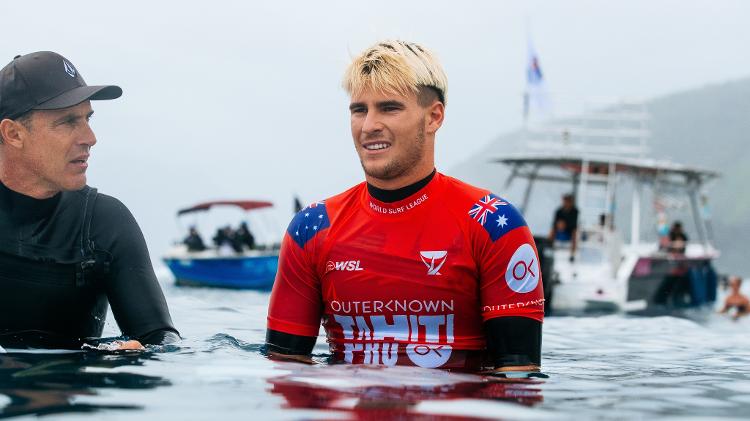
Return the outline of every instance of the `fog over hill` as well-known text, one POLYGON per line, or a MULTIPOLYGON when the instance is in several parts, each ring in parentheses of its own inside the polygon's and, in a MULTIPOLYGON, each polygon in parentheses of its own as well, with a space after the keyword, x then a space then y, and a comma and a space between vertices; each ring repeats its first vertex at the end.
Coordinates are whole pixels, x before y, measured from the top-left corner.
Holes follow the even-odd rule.
MULTIPOLYGON (((667 159, 721 172, 722 177, 708 185, 715 241, 722 254, 718 262, 718 271, 750 275, 750 261, 747 257, 745 242, 750 238, 750 224, 746 221, 750 211, 750 191, 745 184, 750 176, 750 78, 743 79, 681 92, 653 99, 646 104, 651 116, 649 127, 652 133, 649 143, 651 150, 650 156, 659 159, 667 159)), ((519 131, 501 135, 466 161, 451 169, 449 173, 472 183, 489 188, 513 201, 520 201, 522 183, 515 183, 508 188, 504 185, 509 171, 501 165, 489 163, 490 159, 521 149, 523 134, 519 131)), ((558 202, 562 189, 537 189, 534 201, 526 216, 534 233, 547 232, 551 214, 558 202)), ((644 203, 643 209, 646 213, 650 209, 644 203)))

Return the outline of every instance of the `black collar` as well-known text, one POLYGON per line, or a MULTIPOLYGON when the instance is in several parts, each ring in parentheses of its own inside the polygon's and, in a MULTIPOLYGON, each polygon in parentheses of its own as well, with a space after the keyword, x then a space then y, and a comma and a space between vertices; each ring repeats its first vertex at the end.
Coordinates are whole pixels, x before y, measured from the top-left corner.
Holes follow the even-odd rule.
POLYGON ((387 190, 378 188, 368 183, 367 184, 367 188, 370 195, 376 199, 385 203, 393 203, 407 198, 425 187, 434 177, 436 173, 435 168, 433 171, 425 178, 410 185, 394 190, 387 190))
POLYGON ((47 217, 52 214, 60 199, 61 195, 60 193, 46 199, 37 199, 14 191, 10 189, 0 181, 0 208, 4 208, 4 211, 15 220, 22 222, 29 221, 36 221, 47 217))

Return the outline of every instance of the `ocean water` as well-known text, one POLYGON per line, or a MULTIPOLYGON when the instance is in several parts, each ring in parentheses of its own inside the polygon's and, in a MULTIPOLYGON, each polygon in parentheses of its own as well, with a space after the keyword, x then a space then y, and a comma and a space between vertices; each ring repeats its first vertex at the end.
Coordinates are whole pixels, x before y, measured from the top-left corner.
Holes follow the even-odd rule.
MULTIPOLYGON (((321 364, 311 365, 270 361, 262 354, 268 293, 176 287, 166 280, 163 284, 174 320, 185 339, 179 346, 152 352, 114 355, 96 352, 0 354, 0 418, 44 414, 63 419, 125 419, 198 420, 222 417, 228 419, 493 419, 613 420, 666 419, 750 419, 750 320, 735 322, 709 311, 696 313, 687 318, 665 317, 641 318, 612 315, 596 317, 549 317, 544 324, 543 370, 551 376, 546 380, 502 382, 476 375, 406 367, 391 368, 321 364)), ((323 362, 328 348, 321 337, 316 348, 316 360, 323 362)), ((106 333, 117 335, 115 323, 109 320, 106 333)))

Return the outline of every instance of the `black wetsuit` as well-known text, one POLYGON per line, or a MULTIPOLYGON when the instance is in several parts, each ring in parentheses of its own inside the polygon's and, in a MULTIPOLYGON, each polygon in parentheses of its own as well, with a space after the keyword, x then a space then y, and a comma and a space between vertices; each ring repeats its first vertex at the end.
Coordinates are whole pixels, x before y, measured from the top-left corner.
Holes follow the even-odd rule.
MULTIPOLYGON (((131 213, 120 201, 88 187, 78 191, 60 193, 48 199, 39 200, 15 192, 0 183, 0 345, 14 347, 19 345, 44 346, 44 338, 57 338, 66 343, 76 344, 79 339, 101 336, 109 304, 122 334, 148 344, 171 342, 179 337, 172 323, 164 297, 153 270, 143 235, 131 213)), ((62 346, 57 342, 50 347, 62 346)))

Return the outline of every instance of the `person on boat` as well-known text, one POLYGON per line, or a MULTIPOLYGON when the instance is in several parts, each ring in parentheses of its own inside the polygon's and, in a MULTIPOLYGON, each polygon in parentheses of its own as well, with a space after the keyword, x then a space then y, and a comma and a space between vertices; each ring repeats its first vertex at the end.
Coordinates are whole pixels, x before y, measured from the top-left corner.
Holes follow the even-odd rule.
POLYGON ((668 234, 669 243, 668 247, 668 251, 672 253, 681 254, 685 254, 686 246, 688 241, 688 237, 683 229, 682 223, 679 221, 675 221, 671 227, 668 234))
POLYGON ((723 307, 720 311, 720 313, 727 313, 732 312, 735 320, 747 315, 750 314, 750 301, 747 296, 741 293, 740 290, 742 283, 742 279, 738 276, 731 276, 729 279, 729 286, 731 290, 730 295, 727 296, 723 307))
POLYGON ((564 219, 557 219, 555 222, 553 240, 556 242, 562 242, 567 243, 571 242, 573 237, 571 233, 567 228, 568 227, 564 219))
POLYGON ((0 345, 19 341, 33 347, 45 347, 45 338, 71 339, 65 343, 83 344, 82 338, 99 337, 102 332, 109 304, 122 334, 133 340, 118 343, 120 348, 142 348, 142 344, 161 344, 179 339, 154 271, 142 233, 131 213, 121 202, 88 186, 86 172, 91 151, 97 140, 89 124, 93 112, 91 100, 117 99, 123 91, 117 86, 88 86, 73 64, 58 53, 43 51, 16 57, 0 71, 0 345))
POLYGON ((212 239, 215 247, 218 249, 220 248, 229 241, 229 237, 226 232, 228 227, 220 227, 216 229, 216 233, 212 239))
POLYGON ((562 204, 555 212, 552 227, 549 236, 550 241, 558 243, 570 244, 571 255, 570 258, 573 261, 577 246, 577 239, 579 211, 575 205, 574 195, 570 194, 565 194, 562 198, 562 204))
POLYGON ((239 227, 235 233, 235 240, 239 245, 241 249, 245 247, 250 250, 254 249, 256 245, 254 236, 250 231, 248 226, 246 222, 242 222, 239 227))
POLYGON ((608 233, 612 231, 609 227, 608 222, 608 218, 607 214, 601 213, 598 218, 598 224, 590 228, 582 233, 582 239, 585 241, 595 241, 601 243, 603 243, 608 234, 608 233))
POLYGON ((657 230, 659 250, 662 251, 668 251, 670 244, 669 235, 670 229, 665 211, 658 210, 657 213, 657 230))
POLYGON ((539 375, 544 302, 538 254, 531 233, 520 213, 507 201, 485 189, 475 187, 436 171, 434 161, 435 136, 445 117, 447 78, 434 55, 418 44, 402 41, 380 41, 353 59, 342 82, 351 100, 349 107, 351 132, 366 180, 337 196, 307 206, 294 217, 283 238, 278 271, 269 304, 266 343, 270 356, 308 361, 322 321, 334 359, 341 362, 476 370, 487 369, 500 375, 539 375))
POLYGON ((227 256, 236 253, 241 253, 242 251, 241 245, 236 240, 236 232, 228 225, 217 229, 217 232, 213 239, 218 255, 227 256))
POLYGON ((188 236, 182 242, 186 245, 189 252, 198 252, 206 250, 205 244, 195 226, 190 227, 188 236))

